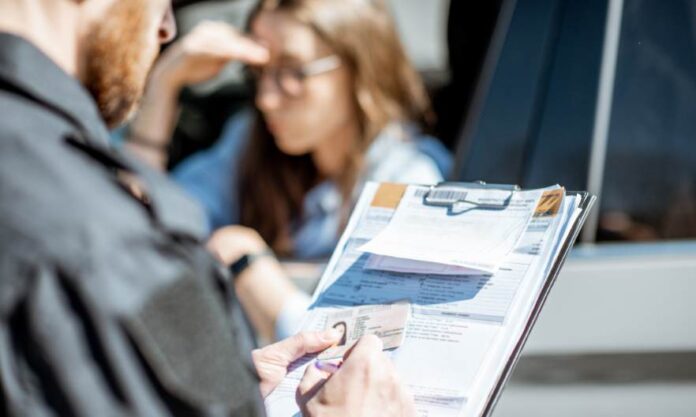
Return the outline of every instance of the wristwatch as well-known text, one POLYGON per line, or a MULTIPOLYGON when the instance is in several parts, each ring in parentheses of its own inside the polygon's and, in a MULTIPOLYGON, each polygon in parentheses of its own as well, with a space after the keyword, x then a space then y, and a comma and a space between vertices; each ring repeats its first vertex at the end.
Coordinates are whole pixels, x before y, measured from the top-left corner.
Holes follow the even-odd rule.
POLYGON ((274 254, 270 248, 267 248, 261 251, 253 253, 248 253, 243 255, 229 266, 229 269, 233 276, 233 277, 237 277, 245 270, 260 258, 267 257, 274 257, 274 254))

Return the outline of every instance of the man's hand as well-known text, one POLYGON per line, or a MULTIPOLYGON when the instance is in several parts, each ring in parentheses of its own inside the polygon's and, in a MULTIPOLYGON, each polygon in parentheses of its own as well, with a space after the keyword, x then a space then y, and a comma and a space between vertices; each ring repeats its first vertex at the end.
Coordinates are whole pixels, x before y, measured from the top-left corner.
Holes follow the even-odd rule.
POLYGON ((268 62, 269 56, 268 49, 240 33, 233 27, 225 23, 212 21, 204 21, 197 26, 188 34, 165 51, 155 68, 153 74, 153 80, 166 83, 168 88, 177 90, 185 86, 202 82, 212 79, 231 61, 260 65, 268 62))
POLYGON ((297 400, 303 415, 308 417, 325 416, 344 417, 348 416, 363 417, 378 416, 382 417, 397 416, 414 417, 415 413, 413 399, 400 382, 391 361, 382 351, 382 341, 372 334, 360 339, 353 349, 347 354, 343 363, 339 370, 331 375, 312 366, 308 367, 297 391, 297 400))
POLYGON ((273 391, 286 375, 288 366, 293 362, 306 354, 318 352, 323 350, 337 343, 341 337, 340 333, 333 329, 322 332, 303 332, 289 338, 263 348, 252 351, 252 359, 261 381, 260 388, 262 396, 265 397, 273 391))

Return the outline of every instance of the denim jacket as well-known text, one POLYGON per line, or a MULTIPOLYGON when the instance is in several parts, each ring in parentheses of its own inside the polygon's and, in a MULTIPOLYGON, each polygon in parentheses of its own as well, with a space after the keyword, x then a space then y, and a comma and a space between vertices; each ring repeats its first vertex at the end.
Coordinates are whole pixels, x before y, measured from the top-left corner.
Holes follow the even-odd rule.
MULTIPOLYGON (((235 187, 238 181, 240 158, 243 152, 252 118, 250 112, 242 112, 228 122, 219 141, 211 148, 190 157, 177 166, 173 172, 174 179, 192 196, 202 204, 207 216, 209 231, 239 222, 240 210, 238 193, 235 187)), ((366 156, 366 164, 353 194, 356 200, 365 181, 382 181, 429 184, 440 182, 451 161, 448 151, 434 138, 421 134, 411 126, 406 124, 392 123, 381 132, 368 149, 366 156)), ((328 179, 314 187, 304 198, 303 219, 298 219, 292 235, 295 251, 293 258, 304 259, 328 257, 339 239, 340 211, 343 202, 337 185, 328 179)))

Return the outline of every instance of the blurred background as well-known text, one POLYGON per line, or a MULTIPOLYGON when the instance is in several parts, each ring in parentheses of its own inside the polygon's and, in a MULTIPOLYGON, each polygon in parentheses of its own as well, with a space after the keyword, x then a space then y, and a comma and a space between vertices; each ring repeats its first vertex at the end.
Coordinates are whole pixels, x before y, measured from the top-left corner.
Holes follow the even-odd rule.
MULTIPOLYGON (((560 183, 570 190, 588 190, 599 196, 599 202, 549 298, 514 375, 497 408, 495 416, 579 416, 652 415, 696 416, 696 219, 696 1, 616 0, 391 0, 391 7, 409 56, 425 80, 438 119, 431 131, 456 157, 450 180, 515 183, 528 188, 560 183)), ((216 80, 184 90, 180 98, 182 109, 170 149, 171 168, 190 154, 213 145, 229 117, 249 103, 251 96, 239 65, 232 64, 216 80)), ((185 1, 174 1, 181 37, 203 19, 223 20, 242 28, 255 0, 185 1)), ((316 268, 293 268, 296 281, 310 292, 321 270, 321 261, 316 268)))

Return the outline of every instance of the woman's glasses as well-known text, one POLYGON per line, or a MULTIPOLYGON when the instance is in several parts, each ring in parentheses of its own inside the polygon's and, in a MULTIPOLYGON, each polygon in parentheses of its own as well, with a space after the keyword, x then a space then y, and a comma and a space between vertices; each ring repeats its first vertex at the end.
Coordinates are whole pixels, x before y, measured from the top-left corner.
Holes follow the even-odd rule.
POLYGON ((247 70, 252 79, 258 84, 265 75, 268 75, 282 93, 289 97, 299 97, 304 91, 304 81, 309 77, 332 71, 340 67, 341 63, 341 59, 336 55, 331 55, 297 66, 260 67, 248 66, 247 70))

